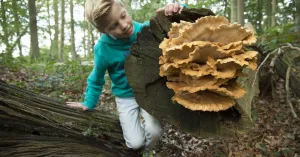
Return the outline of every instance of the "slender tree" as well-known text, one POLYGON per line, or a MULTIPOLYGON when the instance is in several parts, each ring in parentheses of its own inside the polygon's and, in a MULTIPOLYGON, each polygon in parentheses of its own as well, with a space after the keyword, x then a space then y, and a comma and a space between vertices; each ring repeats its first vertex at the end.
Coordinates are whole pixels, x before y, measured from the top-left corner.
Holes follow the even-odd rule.
MULTIPOLYGON (((14 18, 14 22, 15 32, 18 38, 19 35, 20 37, 20 32, 21 24, 19 19, 18 8, 19 10, 18 6, 17 1, 15 1, 13 0, 12 3, 12 10, 14 11, 12 11, 14 18)), ((22 56, 23 56, 22 51, 21 38, 20 38, 16 41, 18 46, 19 51, 19 55, 22 56)))
POLYGON ((1 21, 0 19, 3 33, 3 36, 1 33, 1 39, 5 45, 6 47, 6 52, 8 56, 12 56, 12 53, 9 51, 8 51, 10 47, 9 42, 9 38, 7 26, 6 14, 5 9, 6 11, 6 3, 8 3, 3 1, 3 0, 1 0, 1 13, 2 17, 1 15, 2 20, 1 21))
POLYGON ((262 17, 263 10, 262 3, 263 5, 262 0, 257 0, 257 9, 256 22, 257 20, 256 27, 259 32, 263 31, 262 30, 262 19, 263 15, 262 17))
POLYGON ((84 54, 85 59, 87 56, 87 52, 86 39, 86 29, 84 25, 83 29, 83 33, 84 33, 82 44, 83 44, 84 54))
POLYGON ((228 0, 224 0, 224 13, 223 13, 226 17, 230 17, 230 13, 228 11, 228 7, 229 9, 228 4, 228 0))
POLYGON ((272 24, 272 5, 271 1, 273 0, 268 0, 267 2, 266 0, 266 5, 265 5, 267 13, 267 20, 266 18, 267 22, 267 28, 270 28, 272 24))
POLYGON ((51 52, 52 56, 54 56, 57 60, 58 56, 58 49, 59 47, 58 48, 59 43, 58 45, 59 29, 59 21, 58 16, 59 18, 58 4, 58 0, 53 0, 53 4, 54 16, 54 34, 53 41, 51 43, 51 52))
POLYGON ((52 45, 53 41, 52 36, 52 31, 51 27, 52 29, 51 20, 52 20, 50 10, 50 0, 47 0, 46 4, 47 6, 47 13, 48 27, 47 31, 49 35, 51 43, 50 50, 50 54, 52 54, 52 47, 53 49, 52 45))
POLYGON ((237 0, 231 0, 231 15, 230 22, 237 22, 237 0))
POLYGON ((59 55, 59 59, 62 63, 64 60, 64 32, 65 18, 64 13, 65 15, 65 0, 61 0, 61 20, 60 35, 60 40, 59 55))
POLYGON ((40 53, 38 39, 38 34, 37 21, 36 16, 37 16, 35 0, 28 0, 29 19, 30 33, 31 44, 30 45, 30 56, 32 62, 40 57, 40 53))
POLYGON ((277 5, 276 0, 272 0, 272 4, 271 17, 271 26, 275 26, 276 24, 276 18, 275 13, 276 15, 276 9, 277 5))
POLYGON ((92 48, 93 43, 93 40, 91 35, 92 33, 92 26, 89 22, 88 25, 88 34, 87 32, 88 40, 87 46, 88 52, 88 57, 91 57, 93 52, 93 46, 92 48))
POLYGON ((295 0, 295 3, 294 1, 296 8, 295 18, 293 19, 295 19, 295 23, 297 27, 296 30, 296 32, 300 32, 300 0, 295 0))
POLYGON ((244 25, 244 9, 245 3, 244 5, 244 0, 237 0, 237 6, 238 4, 237 11, 237 22, 241 24, 242 25, 244 25))
POLYGON ((76 56, 75 41, 75 37, 74 33, 75 35, 74 26, 74 21, 73 6, 73 0, 70 0, 70 20, 71 36, 71 40, 70 38, 71 42, 71 48, 72 60, 76 60, 77 56, 76 58, 77 54, 76 56))

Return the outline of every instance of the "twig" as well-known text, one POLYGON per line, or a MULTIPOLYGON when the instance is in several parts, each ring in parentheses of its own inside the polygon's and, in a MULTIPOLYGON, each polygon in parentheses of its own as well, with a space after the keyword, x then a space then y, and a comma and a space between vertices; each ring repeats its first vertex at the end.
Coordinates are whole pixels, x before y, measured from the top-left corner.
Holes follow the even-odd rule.
POLYGON ((300 48, 298 47, 294 47, 292 44, 288 43, 287 42, 288 47, 292 49, 294 49, 300 51, 300 48))
POLYGON ((269 53, 260 65, 257 70, 255 74, 254 79, 252 84, 252 88, 253 88, 257 78, 258 73, 263 64, 266 62, 270 55, 275 53, 279 50, 277 49, 276 48, 273 52, 269 53))
POLYGON ((290 100, 290 96, 289 85, 290 73, 291 69, 291 65, 289 65, 286 73, 286 81, 285 85, 286 91, 286 100, 291 109, 292 114, 294 118, 298 119, 297 115, 294 110, 293 106, 290 100))
POLYGON ((278 48, 278 51, 272 59, 270 64, 270 68, 269 72, 272 74, 274 74, 274 70, 273 70, 277 59, 284 51, 280 48, 278 48))

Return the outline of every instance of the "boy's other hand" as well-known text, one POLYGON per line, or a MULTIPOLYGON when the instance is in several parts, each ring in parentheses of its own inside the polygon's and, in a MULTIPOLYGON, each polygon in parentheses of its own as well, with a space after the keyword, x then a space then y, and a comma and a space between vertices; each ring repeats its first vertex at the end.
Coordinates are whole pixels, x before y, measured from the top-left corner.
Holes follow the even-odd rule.
POLYGON ((88 110, 88 107, 84 106, 82 103, 76 102, 66 102, 66 105, 72 108, 79 108, 85 111, 88 110))
POLYGON ((163 11, 165 12, 165 16, 173 15, 175 13, 181 13, 181 12, 183 8, 183 6, 179 6, 181 5, 177 2, 175 3, 170 3, 168 4, 164 7, 160 8, 156 10, 156 13, 163 11))

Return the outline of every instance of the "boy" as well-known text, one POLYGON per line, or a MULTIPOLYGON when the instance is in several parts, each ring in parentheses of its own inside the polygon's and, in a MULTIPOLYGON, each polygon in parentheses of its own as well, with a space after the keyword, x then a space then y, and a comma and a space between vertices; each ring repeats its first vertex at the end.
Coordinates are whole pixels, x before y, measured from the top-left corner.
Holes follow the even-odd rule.
MULTIPOLYGON (((86 97, 83 103, 75 102, 67 102, 67 105, 74 108, 80 108, 84 110, 92 109, 96 106, 104 84, 105 82, 104 76, 107 69, 112 83, 112 91, 116 98, 117 108, 124 138, 128 147, 134 149, 138 149, 144 146, 147 150, 153 147, 162 135, 162 129, 158 121, 144 110, 137 105, 131 88, 129 85, 125 75, 124 66, 125 61, 132 43, 136 40, 137 33, 141 31, 143 27, 149 25, 149 22, 141 24, 133 21, 121 2, 114 0, 86 0, 85 11, 88 21, 92 23, 99 32, 103 33, 98 42, 94 47, 94 67, 87 81, 86 97), (141 124, 139 116, 140 114, 145 119, 145 123, 141 124)), ((182 8, 178 3, 171 3, 157 10, 157 12, 164 11, 166 16, 171 15, 174 13, 181 12, 182 8)))

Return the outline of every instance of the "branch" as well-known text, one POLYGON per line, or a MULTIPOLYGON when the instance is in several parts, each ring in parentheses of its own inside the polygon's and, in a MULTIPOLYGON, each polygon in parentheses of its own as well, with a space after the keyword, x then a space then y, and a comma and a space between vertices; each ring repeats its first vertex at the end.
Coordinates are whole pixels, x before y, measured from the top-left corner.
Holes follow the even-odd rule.
POLYGON ((293 106, 290 100, 290 96, 289 85, 290 73, 291 69, 291 65, 289 65, 286 73, 286 82, 285 86, 286 90, 286 100, 291 109, 292 114, 294 118, 298 119, 297 115, 294 110, 293 106))
POLYGON ((278 48, 278 50, 274 57, 272 59, 270 65, 270 73, 273 74, 274 74, 274 70, 273 70, 277 59, 284 51, 280 48, 278 48))
POLYGON ((289 46, 286 46, 292 49, 294 49, 300 51, 300 48, 298 47, 294 47, 292 44, 288 43, 286 44, 289 46))
POLYGON ((271 54, 273 54, 277 52, 279 48, 277 50, 276 48, 273 52, 269 53, 260 65, 257 70, 255 74, 253 82, 251 87, 253 88, 257 78, 258 73, 262 66, 267 60, 271 54))
POLYGON ((264 63, 266 62, 270 55, 271 55, 277 52, 277 53, 272 60, 270 64, 271 69, 270 70, 271 73, 275 73, 273 72, 273 68, 278 57, 284 52, 283 49, 285 48, 289 48, 294 49, 300 51, 300 48, 299 47, 295 47, 291 44, 290 43, 286 43, 287 46, 282 46, 274 50, 273 52, 269 53, 260 65, 257 70, 255 74, 255 76, 252 84, 252 88, 253 88, 257 77, 259 71, 264 63))

